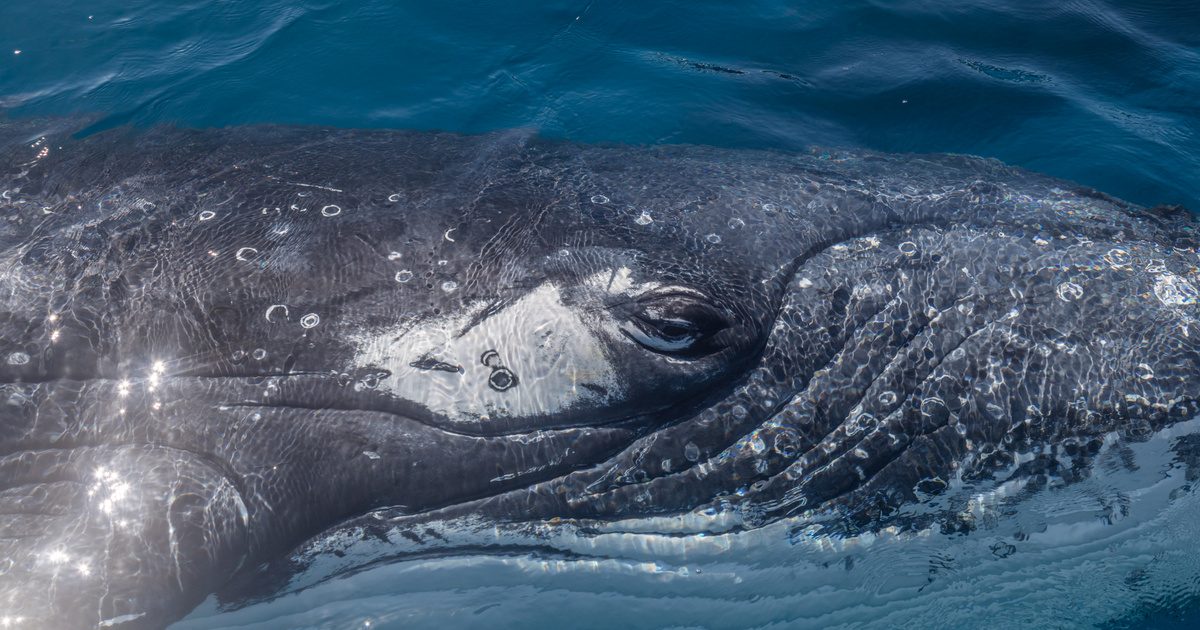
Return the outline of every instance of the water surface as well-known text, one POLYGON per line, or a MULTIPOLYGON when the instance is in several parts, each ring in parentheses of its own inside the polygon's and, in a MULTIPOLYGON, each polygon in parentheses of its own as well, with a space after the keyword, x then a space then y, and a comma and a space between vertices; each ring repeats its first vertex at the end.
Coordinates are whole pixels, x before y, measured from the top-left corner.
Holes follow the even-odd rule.
POLYGON ((1079 181, 1143 204, 1176 203, 1200 208, 1200 4, 1188 0, 1104 2, 971 1, 963 2, 730 2, 512 1, 500 2, 282 1, 20 0, 0 5, 0 106, 16 114, 90 112, 100 115, 99 127, 124 123, 220 126, 257 122, 442 129, 469 132, 518 127, 576 140, 645 143, 678 142, 801 150, 814 146, 863 147, 889 151, 960 152, 988 156, 1079 181))

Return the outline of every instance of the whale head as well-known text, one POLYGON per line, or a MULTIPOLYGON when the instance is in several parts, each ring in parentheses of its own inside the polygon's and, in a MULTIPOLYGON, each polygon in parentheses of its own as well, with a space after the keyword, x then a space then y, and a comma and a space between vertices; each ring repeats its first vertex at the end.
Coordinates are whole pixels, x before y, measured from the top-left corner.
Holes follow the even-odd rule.
POLYGON ((0 574, 0 603, 32 619, 161 625, 224 584, 341 522, 366 532, 462 518, 518 524, 716 515, 699 530, 751 528, 792 517, 842 531, 954 521, 965 503, 954 492, 988 483, 1081 474, 1113 435, 1136 440, 1197 411, 1196 221, 1171 208, 1144 209, 1062 182, 973 157, 822 153, 799 155, 686 147, 583 146, 510 134, 483 136, 280 128, 115 130, 77 140, 7 124, 2 313, 3 495, 21 508, 0 520, 10 570, 0 574))

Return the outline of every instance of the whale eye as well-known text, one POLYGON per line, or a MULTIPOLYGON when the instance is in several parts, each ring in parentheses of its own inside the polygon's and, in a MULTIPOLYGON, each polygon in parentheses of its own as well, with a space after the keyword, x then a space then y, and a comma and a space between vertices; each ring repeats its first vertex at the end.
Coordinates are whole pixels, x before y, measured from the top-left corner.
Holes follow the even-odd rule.
POLYGON ((640 345, 657 353, 690 358, 694 358, 715 352, 723 347, 714 337, 729 326, 730 322, 724 313, 701 298, 688 294, 673 293, 641 299, 635 306, 628 319, 620 325, 621 332, 640 345))

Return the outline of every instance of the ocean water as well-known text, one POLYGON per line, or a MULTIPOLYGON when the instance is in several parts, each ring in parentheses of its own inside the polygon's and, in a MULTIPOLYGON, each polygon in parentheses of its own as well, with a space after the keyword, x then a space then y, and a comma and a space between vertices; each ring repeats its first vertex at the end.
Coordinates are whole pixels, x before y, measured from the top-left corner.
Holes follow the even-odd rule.
POLYGON ((575 140, 644 143, 692 143, 801 150, 814 146, 861 147, 900 152, 959 152, 988 156, 1084 183, 1142 204, 1175 203, 1200 208, 1200 3, 1189 0, 1067 1, 719 2, 522 1, 457 2, 218 0, 42 0, 9 0, 0 4, 0 107, 18 115, 86 112, 100 116, 97 125, 174 123, 204 127, 260 122, 477 131, 521 127, 575 140))
MULTIPOLYGON (((89 117, 89 132, 122 125, 226 126, 262 122, 483 132, 517 127, 578 141, 701 144, 803 151, 815 147, 860 147, 893 152, 957 152, 987 156, 1080 182, 1141 204, 1181 204, 1200 211, 1200 2, 1190 1, 627 2, 594 0, 477 2, 152 0, 7 0, 0 4, 0 110, 11 116, 76 115, 89 117)), ((1197 627, 1200 560, 1191 541, 1200 536, 1200 502, 1177 498, 1194 474, 1166 447, 1183 429, 1137 444, 1138 473, 1104 471, 1066 491, 1036 495, 1012 514, 1000 496, 979 497, 980 534, 890 533, 835 540, 811 535, 787 522, 740 535, 672 536, 621 522, 601 531, 510 532, 499 529, 462 531, 459 550, 399 558, 404 542, 348 542, 333 536, 304 551, 312 566, 283 587, 283 595, 232 608, 210 599, 177 628, 698 627, 1197 627)))

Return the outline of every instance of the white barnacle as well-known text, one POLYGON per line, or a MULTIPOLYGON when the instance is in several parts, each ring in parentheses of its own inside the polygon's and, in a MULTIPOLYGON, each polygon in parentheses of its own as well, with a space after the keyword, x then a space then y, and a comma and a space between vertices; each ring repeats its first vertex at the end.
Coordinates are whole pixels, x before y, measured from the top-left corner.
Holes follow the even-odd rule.
POLYGON ((274 323, 272 317, 276 310, 282 310, 282 317, 286 320, 289 315, 288 307, 283 304, 273 304, 267 308, 264 317, 270 323, 274 323))
POLYGON ((653 222, 653 218, 648 211, 643 210, 639 216, 634 219, 635 223, 643 226, 648 225, 653 222))
POLYGON ((327 217, 332 217, 337 216, 342 213, 342 208, 337 205, 331 204, 323 207, 321 211, 322 216, 327 217))
POLYGON ((235 254, 236 259, 240 261, 251 261, 258 253, 258 249, 251 247, 242 247, 237 250, 235 254))
POLYGON ((216 217, 215 211, 206 210, 199 213, 198 218, 199 221, 207 221, 212 219, 216 217))
POLYGON ((320 316, 315 313, 308 313, 301 317, 300 324, 303 328, 308 329, 316 327, 320 322, 320 316))
POLYGON ((1083 290, 1081 286, 1073 282, 1067 282, 1059 283, 1057 290, 1058 298, 1064 301, 1074 301, 1080 299, 1083 294, 1083 290))

